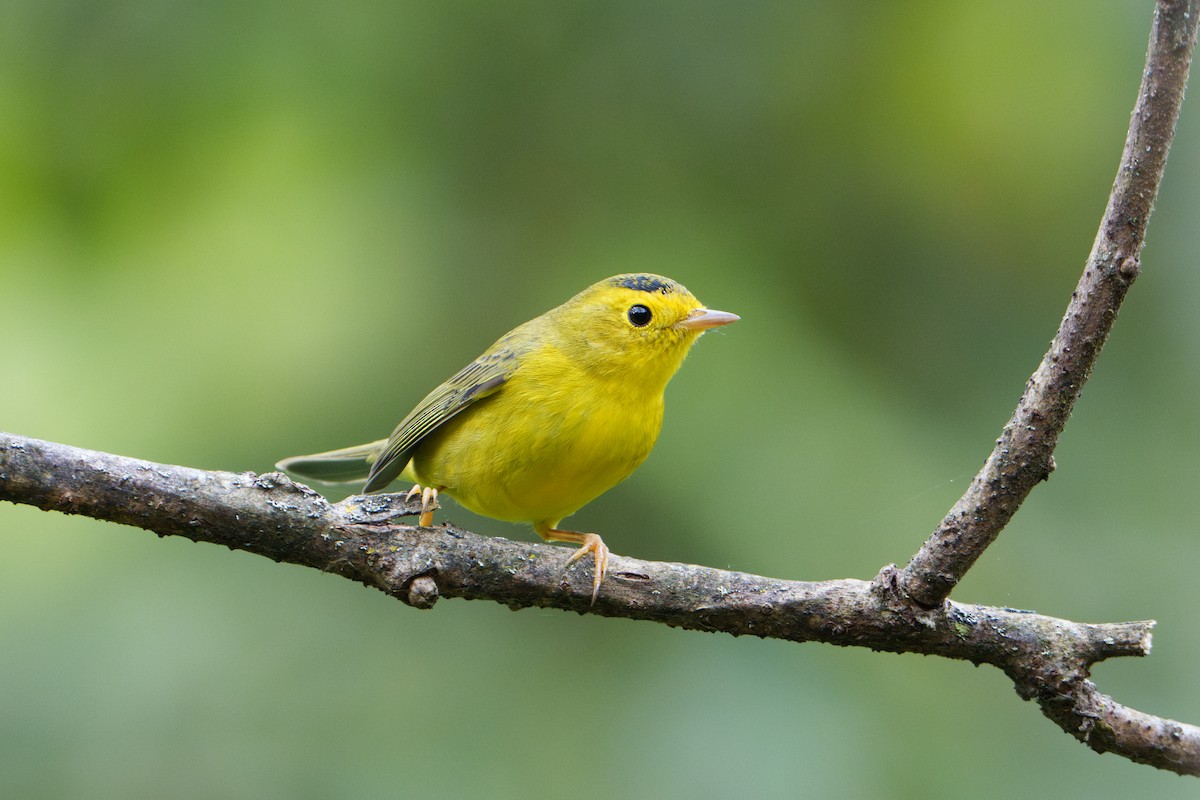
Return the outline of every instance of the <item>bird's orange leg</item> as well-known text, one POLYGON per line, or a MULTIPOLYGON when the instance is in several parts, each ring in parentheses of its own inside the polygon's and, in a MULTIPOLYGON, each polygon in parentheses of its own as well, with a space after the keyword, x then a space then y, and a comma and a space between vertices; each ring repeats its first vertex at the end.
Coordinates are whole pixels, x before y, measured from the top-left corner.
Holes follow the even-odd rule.
POLYGON ((421 513, 417 524, 422 527, 432 526, 433 510, 440 508, 437 499, 439 490, 433 486, 422 487, 418 484, 414 484, 405 497, 406 502, 418 494, 422 495, 421 513))
POLYGON ((596 601, 601 584, 606 574, 609 550, 597 533, 582 533, 551 528, 545 529, 535 526, 535 532, 547 541, 562 542, 579 545, 579 549, 572 554, 567 561, 568 565, 589 553, 593 554, 594 566, 592 605, 596 601))

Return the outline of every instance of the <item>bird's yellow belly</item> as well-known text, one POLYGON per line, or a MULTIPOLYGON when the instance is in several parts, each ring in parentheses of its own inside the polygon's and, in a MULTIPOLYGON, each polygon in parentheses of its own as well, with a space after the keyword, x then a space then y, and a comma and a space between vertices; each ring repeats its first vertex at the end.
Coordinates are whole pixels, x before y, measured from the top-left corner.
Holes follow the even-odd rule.
POLYGON ((409 469, 420 483, 441 488, 462 505, 482 515, 498 519, 554 525, 628 476, 648 455, 661 428, 662 398, 642 398, 598 391, 585 393, 552 390, 515 392, 506 390, 478 402, 469 412, 452 419, 419 445, 409 469))

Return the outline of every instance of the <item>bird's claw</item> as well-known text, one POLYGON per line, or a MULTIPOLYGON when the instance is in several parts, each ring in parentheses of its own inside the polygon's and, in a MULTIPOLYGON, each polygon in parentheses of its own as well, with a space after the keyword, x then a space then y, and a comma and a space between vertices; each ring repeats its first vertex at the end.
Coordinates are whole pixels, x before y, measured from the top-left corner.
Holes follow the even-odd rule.
POLYGON ((581 534, 581 546, 567 560, 566 565, 573 563, 589 553, 593 553, 594 563, 593 590, 590 604, 594 605, 598 597, 600 587, 606 575, 609 550, 602 540, 600 536, 594 533, 581 534))
POLYGON ((418 525, 422 527, 428 527, 432 525, 433 511, 441 507, 437 501, 438 489, 431 486, 421 487, 419 483, 414 485, 404 497, 407 502, 417 495, 421 494, 421 513, 418 520, 418 525))

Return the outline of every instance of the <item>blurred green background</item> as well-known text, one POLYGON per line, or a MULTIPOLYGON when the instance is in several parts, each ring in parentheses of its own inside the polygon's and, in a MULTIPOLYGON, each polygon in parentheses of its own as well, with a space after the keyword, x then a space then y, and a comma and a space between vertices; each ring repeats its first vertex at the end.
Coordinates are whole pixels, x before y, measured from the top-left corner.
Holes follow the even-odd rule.
MULTIPOLYGON (((912 554, 977 470, 1054 331, 1096 231, 1132 109, 1152 12, 1150 2, 848 4, 769 2, 122 3, 10 0, 0 30, 0 430, 165 462, 232 471, 269 469, 279 457, 382 437, 418 398, 504 332, 604 276, 625 271, 663 272, 744 321, 701 342, 669 389, 666 423, 657 450, 634 477, 573 517, 574 528, 601 531, 614 552, 806 579, 865 577, 912 554)), ((1085 749, 1020 700, 999 671, 936 659, 706 635, 620 621, 449 600, 424 613, 337 577, 127 528, 4 504, 0 517, 0 795, 7 797, 732 797, 1195 797, 1196 783, 1085 749)), ((1082 621, 1159 619, 1152 658, 1101 664, 1095 678, 1116 699, 1146 711, 1200 723, 1200 545, 1194 508, 1200 438, 1199 97, 1186 104, 1137 283, 1057 453, 1057 470, 954 594, 963 601, 1022 607, 1082 621)), ((441 515, 480 532, 532 540, 530 531, 450 508, 441 515)))

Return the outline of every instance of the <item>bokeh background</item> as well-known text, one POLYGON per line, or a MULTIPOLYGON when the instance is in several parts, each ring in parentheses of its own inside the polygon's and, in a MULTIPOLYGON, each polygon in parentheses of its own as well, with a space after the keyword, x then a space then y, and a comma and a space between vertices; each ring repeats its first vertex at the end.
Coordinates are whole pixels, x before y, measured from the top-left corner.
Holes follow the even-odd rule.
MULTIPOLYGON (((744 321, 702 340, 671 387, 659 447, 635 476, 575 516, 574 527, 602 532, 615 552, 806 579, 865 577, 913 553, 977 470, 1053 333, 1095 234, 1132 109, 1151 18, 1151 2, 965 3, 472 2, 210 3, 10 0, 0 32, 0 430, 160 461, 221 470, 267 470, 280 457, 382 437, 421 395, 505 331, 611 273, 663 272, 744 321)), ((7 797, 731 797, 1195 797, 1196 783, 1086 750, 1019 699, 999 671, 936 659, 698 634, 631 622, 447 600, 422 613, 341 578, 128 528, 6 505, 0 510, 0 795, 7 797)), ((1136 285, 1057 452, 1058 466, 954 595, 964 601, 1021 607, 1083 621, 1159 619, 1153 657, 1100 665, 1100 687, 1134 708, 1200 723, 1200 539, 1194 506, 1200 441, 1199 98, 1188 98, 1136 285)), ((449 508, 442 516, 484 533, 532 540, 530 531, 449 508)))

